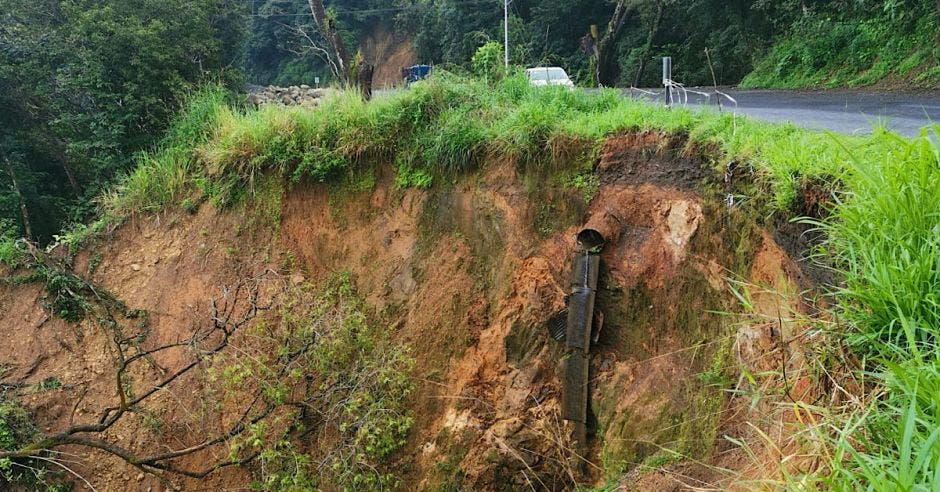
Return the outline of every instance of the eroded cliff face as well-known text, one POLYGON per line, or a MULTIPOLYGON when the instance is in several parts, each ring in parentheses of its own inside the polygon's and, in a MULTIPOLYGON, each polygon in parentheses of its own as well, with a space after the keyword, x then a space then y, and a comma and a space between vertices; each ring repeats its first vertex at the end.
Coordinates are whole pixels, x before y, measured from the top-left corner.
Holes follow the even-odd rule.
MULTIPOLYGON (((396 188, 389 168, 375 167, 367 185, 339 191, 319 185, 300 185, 286 191, 275 214, 260 213, 249 204, 222 212, 205 203, 194 213, 138 217, 74 257, 74 271, 120 297, 129 307, 149 313, 147 344, 172 343, 207 321, 207 304, 220 288, 267 269, 280 271, 292 284, 319 283, 336 271, 349 271, 375 318, 416 359, 409 405, 415 419, 405 445, 388 460, 404 490, 465 490, 572 489, 575 483, 599 484, 621 475, 628 489, 661 490, 703 483, 726 488, 739 475, 715 472, 717 466, 747 474, 753 464, 719 438, 720 433, 748 437, 749 428, 740 424, 742 406, 728 395, 739 363, 758 366, 769 355, 781 360, 775 340, 792 338, 802 328, 794 322, 771 329, 730 314, 742 311, 727 279, 766 287, 753 289, 756 309, 769 316, 804 310, 799 293, 807 286, 798 266, 750 216, 723 204, 709 164, 678 138, 649 133, 609 138, 594 169, 601 186, 588 204, 582 190, 565 188, 548 176, 523 175, 512 162, 492 161, 476 173, 428 191, 396 188), (545 321, 564 306, 575 233, 588 223, 606 235, 597 308, 605 314, 600 339, 592 350, 588 449, 577 450, 560 415, 562 347, 549 336, 545 321)), ((55 317, 43 307, 41 285, 0 286, 3 380, 31 385, 55 376, 62 385, 24 398, 46 434, 94 418, 115 399, 110 334, 90 320, 74 325, 55 317)), ((105 437, 133 448, 181 449, 226 424, 228 408, 211 390, 209 367, 196 371, 107 432, 105 437)), ((73 468, 100 490, 195 489, 247 486, 258 465, 254 463, 193 479, 168 476, 164 482, 100 451, 70 445, 67 449, 80 457, 73 468)), ((137 376, 156 380, 188 359, 158 353, 137 376)), ((196 466, 228 451, 220 446, 186 457, 183 463, 196 466)), ((782 358, 784 366, 801 363, 790 352, 782 358)))

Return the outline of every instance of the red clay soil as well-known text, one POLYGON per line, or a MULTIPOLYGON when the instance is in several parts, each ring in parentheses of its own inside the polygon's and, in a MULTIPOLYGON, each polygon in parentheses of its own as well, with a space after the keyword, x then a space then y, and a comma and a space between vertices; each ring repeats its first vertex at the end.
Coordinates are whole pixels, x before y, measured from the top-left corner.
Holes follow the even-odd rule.
MULTIPOLYGON (((601 484, 618 470, 625 472, 623 486, 630 490, 680 490, 690 486, 732 487, 737 479, 773 474, 779 465, 744 418, 783 434, 787 421, 769 404, 752 408, 707 387, 699 377, 720 352, 753 368, 780 368, 781 360, 795 375, 803 362, 789 345, 803 330, 795 314, 807 309, 800 300, 801 275, 798 266, 749 219, 698 192, 708 173, 703 160, 689 155, 681 140, 652 133, 610 139, 597 166, 603 185, 582 219, 546 236, 534 226, 540 203, 511 163, 494 164, 448 188, 425 191, 396 189, 391 170, 381 168, 372 192, 332 196, 324 185, 301 185, 285 194, 279 231, 245 225, 244 210, 220 212, 207 203, 194 215, 161 215, 131 220, 108 240, 75 258, 75 270, 119 295, 129 306, 150 312, 153 343, 176 340, 205 318, 207 301, 225 284, 276 264, 285 254, 295 258, 295 281, 316 282, 339 270, 351 270, 369 305, 384 317, 395 338, 413 349, 417 387, 410 403, 416 419, 405 447, 395 455, 392 469, 402 477, 402 490, 426 490, 450 486, 466 490, 571 490, 575 483, 601 484), (592 421, 589 448, 579 457, 559 416, 561 347, 548 337, 544 322, 563 306, 574 236, 584 224, 602 223, 609 241, 602 255, 604 270, 597 306, 605 312, 605 325, 592 362, 592 421), (728 288, 728 276, 765 286, 755 296, 756 316, 747 318, 714 314, 741 310, 728 288), (681 447, 694 464, 636 466, 668 447, 681 447), (724 434, 752 441, 762 462, 754 464, 720 438, 724 434), (90 274, 89 261, 101 262, 90 274)), ((114 399, 106 335, 90 321, 74 327, 48 314, 40 304, 40 286, 0 286, 0 337, 9 341, 0 351, 0 361, 12 368, 3 378, 31 384, 55 375, 64 383, 61 389, 33 394, 26 401, 47 433, 87 419, 114 399)), ((223 425, 230 408, 215 406, 201 370, 151 408, 165 425, 149 425, 145 415, 133 415, 106 436, 132 447, 182 448, 223 425)), ((168 484, 188 490, 247 486, 253 464, 198 480, 172 478, 164 483, 102 453, 73 448, 83 458, 74 468, 101 490, 163 490, 168 484)), ((176 367, 182 361, 159 357, 142 379, 176 367)), ((226 450, 220 449, 189 458, 191 466, 226 450)), ((580 201, 578 190, 555 190, 557 195, 580 201)))

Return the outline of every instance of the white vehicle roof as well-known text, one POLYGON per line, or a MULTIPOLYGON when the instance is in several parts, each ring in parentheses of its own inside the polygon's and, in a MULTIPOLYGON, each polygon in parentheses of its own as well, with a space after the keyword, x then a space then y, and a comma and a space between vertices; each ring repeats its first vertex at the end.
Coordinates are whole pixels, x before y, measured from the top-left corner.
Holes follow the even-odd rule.
POLYGON ((563 80, 568 79, 567 73, 560 67, 534 67, 526 70, 526 72, 530 79, 537 79, 546 80, 550 79, 557 80, 563 80))

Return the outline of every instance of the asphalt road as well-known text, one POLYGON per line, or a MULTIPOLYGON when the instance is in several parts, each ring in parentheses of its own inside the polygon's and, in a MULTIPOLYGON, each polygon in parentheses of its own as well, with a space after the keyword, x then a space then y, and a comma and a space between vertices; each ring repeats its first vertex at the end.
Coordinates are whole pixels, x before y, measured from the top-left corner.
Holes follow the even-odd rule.
MULTIPOLYGON (((921 128, 934 123, 940 124, 940 92, 922 93, 873 93, 856 91, 741 90, 720 88, 737 101, 737 112, 758 119, 774 122, 791 122, 797 125, 818 130, 830 130, 848 134, 869 133, 874 125, 885 124, 889 130, 912 137, 920 133, 921 128)), ((689 92, 687 101, 690 106, 706 104, 706 97, 689 92)), ((662 95, 655 96, 634 92, 636 96, 662 101, 662 95)), ((691 88, 701 92, 714 92, 712 88, 691 88)), ((726 112, 735 106, 723 99, 726 112)), ((715 106, 714 98, 710 98, 710 106, 715 106)), ((630 94, 631 90, 627 89, 624 94, 630 94)))

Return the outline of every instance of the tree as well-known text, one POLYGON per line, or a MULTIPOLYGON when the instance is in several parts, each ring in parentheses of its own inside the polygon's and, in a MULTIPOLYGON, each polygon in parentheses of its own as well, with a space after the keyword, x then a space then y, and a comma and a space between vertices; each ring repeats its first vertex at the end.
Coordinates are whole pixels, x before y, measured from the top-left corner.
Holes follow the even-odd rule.
POLYGON ((653 44, 655 37, 658 32, 664 11, 665 5, 665 0, 656 0, 654 8, 655 12, 651 17, 649 32, 641 55, 639 59, 639 65, 633 85, 635 87, 640 87, 646 65, 650 57, 653 44))
POLYGON ((0 375, 0 488, 30 479, 9 473, 11 469, 37 470, 37 466, 59 466, 83 480, 62 458, 62 446, 77 446, 114 456, 142 471, 166 480, 173 476, 199 479, 226 468, 261 461, 256 471, 257 486, 263 490, 317 490, 324 485, 347 489, 385 490, 395 481, 386 459, 403 444, 413 420, 406 405, 414 384, 411 377, 413 362, 405 349, 390 340, 387 328, 372 322, 348 272, 327 279, 318 289, 293 283, 284 275, 268 268, 256 274, 241 273, 234 283, 221 287, 219 294, 194 309, 192 326, 181 328, 179 339, 167 341, 151 336, 148 312, 127 307, 117 296, 79 276, 54 257, 35 247, 27 247, 19 265, 45 281, 50 313, 76 323, 86 319, 107 332, 102 349, 113 358, 113 369, 106 379, 84 381, 76 408, 86 392, 97 391, 98 409, 65 428, 45 435, 19 416, 12 427, 5 408, 33 390, 27 371, 15 378, 9 370, 0 375), (122 440, 110 432, 138 416, 166 414, 161 397, 173 395, 172 400, 184 410, 197 387, 212 403, 201 408, 213 416, 206 421, 186 411, 172 423, 187 429, 186 435, 173 435, 175 443, 143 439, 122 440), (33 432, 7 432, 8 427, 31 428, 33 432))
POLYGON ((603 35, 597 43, 597 54, 596 79, 600 85, 612 86, 616 84, 619 73, 619 68, 616 62, 616 49, 617 43, 627 23, 635 14, 636 8, 631 0, 617 0, 616 6, 603 35))
POLYGON ((16 176, 17 172, 15 171, 11 162, 7 156, 2 156, 2 160, 6 171, 11 181, 12 187, 18 199, 22 222, 26 238, 32 240, 35 238, 30 217, 29 209, 26 203, 23 193, 16 176))
POLYGON ((0 154, 6 155, 14 172, 0 172, 0 219, 15 219, 22 234, 26 231, 21 207, 10 207, 3 195, 14 188, 28 210, 34 239, 47 243, 66 223, 85 220, 93 210, 92 199, 115 178, 130 168, 134 154, 154 144, 186 94, 202 82, 224 80, 240 86, 237 66, 245 17, 244 2, 237 0, 143 0, 131 2, 116 0, 6 0, 0 16, 0 108, 0 154))
POLYGON ((328 16, 323 4, 322 0, 308 0, 310 11, 319 30, 322 36, 326 39, 330 46, 332 59, 336 65, 336 75, 346 82, 350 82, 351 76, 351 62, 349 53, 342 38, 339 33, 335 16, 328 16))
MULTIPOLYGON (((253 425, 266 419, 278 406, 264 399, 264 388, 257 388, 245 399, 236 419, 226 424, 222 431, 197 439, 196 443, 181 449, 168 451, 161 446, 151 450, 134 449, 106 437, 106 432, 132 413, 146 411, 146 405, 162 392, 174 389, 228 348, 239 331, 249 325, 256 316, 271 307, 260 300, 260 288, 278 277, 271 270, 240 280, 236 284, 222 288, 220 296, 209 301, 208 324, 196 327, 190 337, 161 345, 144 347, 149 331, 143 312, 129 309, 114 295, 82 279, 38 249, 30 248, 27 253, 26 265, 47 277, 47 285, 62 286, 60 291, 54 292, 60 315, 64 314, 74 322, 87 316, 97 318, 103 328, 113 330, 112 347, 115 359, 114 364, 115 400, 93 420, 74 425, 53 434, 29 436, 25 442, 14 442, 0 448, 0 463, 13 463, 23 466, 22 461, 36 460, 61 466, 57 456, 48 452, 66 445, 75 445, 98 450, 117 457, 147 473, 166 473, 194 478, 202 478, 219 469, 248 463, 258 457, 259 452, 232 453, 202 464, 200 468, 191 468, 178 463, 179 459, 222 446, 251 431, 253 425), (180 354, 183 362, 177 367, 162 372, 162 377, 146 383, 138 392, 133 392, 138 367, 155 364, 154 356, 173 352, 180 354)), ((0 381, 0 388, 23 388, 20 383, 0 381)), ((0 486, 4 477, 0 474, 0 486)))

